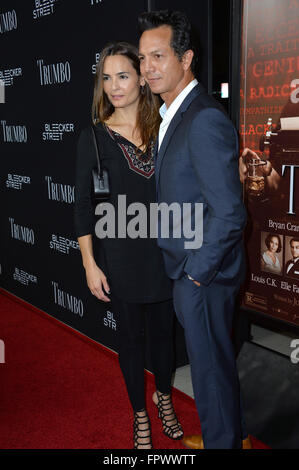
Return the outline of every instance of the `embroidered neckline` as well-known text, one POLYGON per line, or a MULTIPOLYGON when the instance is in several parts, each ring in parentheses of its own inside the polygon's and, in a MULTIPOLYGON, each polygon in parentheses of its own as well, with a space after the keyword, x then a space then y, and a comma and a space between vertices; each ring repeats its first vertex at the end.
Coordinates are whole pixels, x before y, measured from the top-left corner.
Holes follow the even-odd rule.
POLYGON ((135 172, 148 179, 154 174, 154 142, 152 141, 146 153, 142 153, 142 152, 136 145, 120 134, 112 129, 104 123, 104 127, 110 136, 116 143, 122 151, 130 169, 135 172))

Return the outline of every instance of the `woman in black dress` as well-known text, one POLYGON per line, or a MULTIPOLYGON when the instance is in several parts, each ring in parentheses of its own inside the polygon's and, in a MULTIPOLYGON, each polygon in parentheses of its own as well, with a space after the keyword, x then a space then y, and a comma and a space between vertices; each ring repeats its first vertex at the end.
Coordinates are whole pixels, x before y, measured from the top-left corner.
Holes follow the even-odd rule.
MULTIPOLYGON (((157 407, 165 435, 173 439, 182 439, 183 432, 173 409, 170 392, 173 361, 172 327, 173 321, 172 288, 164 270, 163 260, 155 238, 150 238, 148 229, 146 238, 132 238, 119 236, 117 223, 114 238, 95 238, 95 218, 91 195, 91 170, 97 166, 91 127, 82 130, 78 142, 76 172, 74 221, 89 289, 101 301, 108 302, 112 299, 114 308, 118 315, 119 361, 134 414, 134 448, 152 449, 150 422, 145 406, 144 387, 144 341, 143 330, 145 325, 151 348, 151 356, 157 389, 152 398, 157 407)), ((111 195, 108 202, 114 206, 116 222, 122 217, 131 203, 143 203, 149 215, 150 204, 156 202, 154 173, 154 147, 159 127, 158 100, 140 75, 138 53, 135 47, 127 43, 111 43, 103 49, 96 73, 92 113, 103 166, 108 170, 111 195), (119 195, 126 198, 126 209, 119 208, 119 195)))

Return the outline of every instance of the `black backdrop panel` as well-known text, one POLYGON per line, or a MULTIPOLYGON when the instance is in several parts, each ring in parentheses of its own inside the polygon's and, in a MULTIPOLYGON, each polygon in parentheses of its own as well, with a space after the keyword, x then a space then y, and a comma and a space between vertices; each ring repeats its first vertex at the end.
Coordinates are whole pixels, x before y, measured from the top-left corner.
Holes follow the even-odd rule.
MULTIPOLYGON (((1 181, 0 185, 2 216, 0 273, 0 281, 3 288, 90 337, 117 351, 116 337, 117 315, 112 305, 104 305, 92 296, 87 286, 79 248, 73 228, 74 183, 75 157, 78 136, 82 128, 89 124, 95 67, 102 47, 111 40, 125 40, 138 44, 137 17, 140 12, 146 11, 151 2, 139 0, 125 2, 118 0, 27 0, 2 0, 0 8, 0 35, 1 51, 0 78, 5 82, 5 103, 0 104, 1 181)), ((200 30, 202 47, 207 43, 207 0, 197 3, 189 1, 156 2, 155 8, 180 8, 181 4, 200 30)), ((181 365, 187 362, 182 329, 176 324, 176 364, 181 365)), ((202 81, 208 81, 207 56, 203 57, 202 81)))

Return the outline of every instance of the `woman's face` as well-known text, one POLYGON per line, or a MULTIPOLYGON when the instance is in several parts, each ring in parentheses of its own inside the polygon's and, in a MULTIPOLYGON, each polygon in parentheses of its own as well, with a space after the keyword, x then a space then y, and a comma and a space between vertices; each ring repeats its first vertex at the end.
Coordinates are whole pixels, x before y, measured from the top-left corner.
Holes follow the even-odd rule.
POLYGON ((272 237, 270 240, 270 251, 274 253, 277 251, 279 245, 279 241, 278 241, 277 237, 272 237))
POLYGON ((115 55, 106 57, 103 69, 103 88, 109 100, 115 108, 124 108, 138 102, 140 95, 140 86, 145 81, 139 77, 130 60, 126 56, 120 55, 115 55))

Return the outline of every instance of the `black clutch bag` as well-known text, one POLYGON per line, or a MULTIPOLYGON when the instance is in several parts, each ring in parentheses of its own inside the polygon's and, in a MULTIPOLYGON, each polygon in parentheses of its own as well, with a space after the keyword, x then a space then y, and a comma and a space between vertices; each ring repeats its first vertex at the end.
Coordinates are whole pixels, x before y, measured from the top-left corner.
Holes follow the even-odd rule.
POLYGON ((93 198, 95 203, 103 202, 107 200, 110 195, 109 178, 108 171, 101 166, 100 157, 99 145, 94 126, 92 124, 92 132, 97 160, 97 168, 92 169, 93 193, 93 198))

